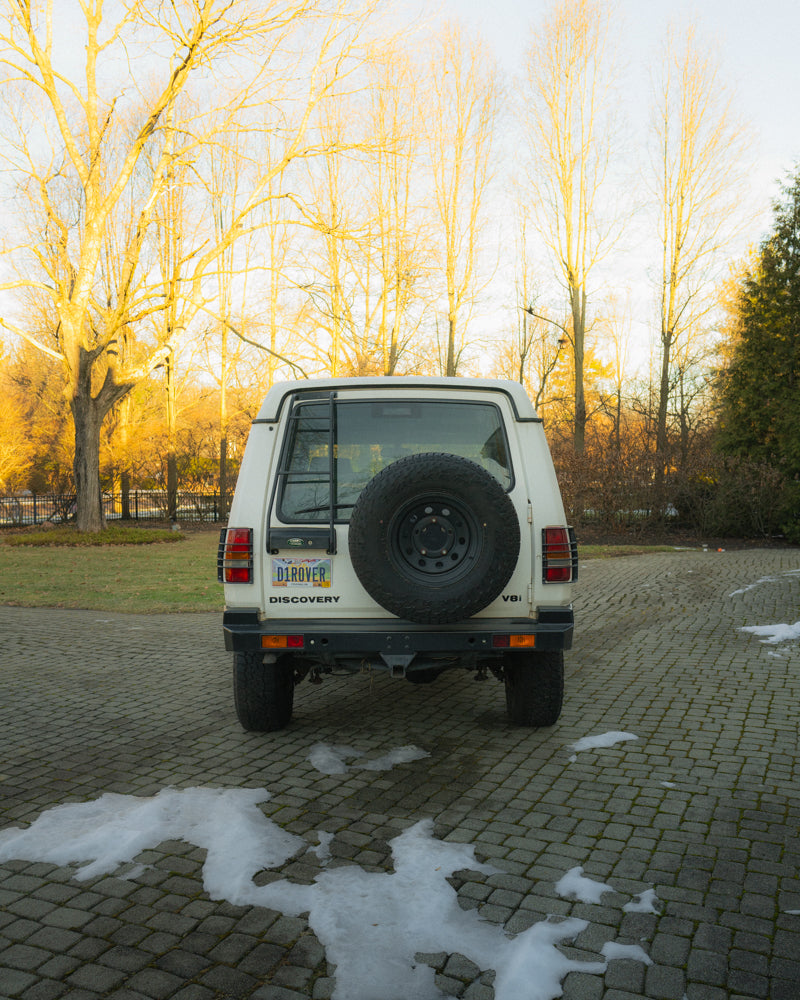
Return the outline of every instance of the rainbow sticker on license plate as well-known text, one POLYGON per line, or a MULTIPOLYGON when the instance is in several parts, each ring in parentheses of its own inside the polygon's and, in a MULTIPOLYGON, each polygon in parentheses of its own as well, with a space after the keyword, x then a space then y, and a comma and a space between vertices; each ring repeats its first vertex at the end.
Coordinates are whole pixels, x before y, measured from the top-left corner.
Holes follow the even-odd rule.
POLYGON ((272 558, 272 586, 277 587, 320 587, 327 588, 331 586, 332 562, 330 558, 282 558, 272 558))

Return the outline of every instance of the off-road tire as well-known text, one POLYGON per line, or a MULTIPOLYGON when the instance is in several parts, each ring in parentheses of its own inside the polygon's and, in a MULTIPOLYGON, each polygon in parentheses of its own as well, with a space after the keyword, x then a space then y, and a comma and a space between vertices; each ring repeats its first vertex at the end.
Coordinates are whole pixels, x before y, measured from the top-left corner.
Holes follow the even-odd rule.
POLYGON ((234 699, 237 716, 243 728, 248 731, 271 732, 283 729, 291 719, 293 706, 294 674, 290 655, 280 657, 274 663, 265 663, 263 652, 234 652, 233 669, 234 699))
POLYGON ((400 618, 422 623, 456 622, 471 617, 498 597, 513 574, 521 547, 517 511, 499 481, 477 464, 463 457, 439 453, 424 453, 397 460, 375 476, 362 491, 353 510, 349 528, 349 546, 352 565, 363 587, 378 604, 400 618))
POLYGON ((564 667, 563 652, 559 650, 507 655, 504 659, 503 668, 508 718, 512 724, 528 727, 544 727, 553 725, 558 719, 562 708, 564 685, 564 667))

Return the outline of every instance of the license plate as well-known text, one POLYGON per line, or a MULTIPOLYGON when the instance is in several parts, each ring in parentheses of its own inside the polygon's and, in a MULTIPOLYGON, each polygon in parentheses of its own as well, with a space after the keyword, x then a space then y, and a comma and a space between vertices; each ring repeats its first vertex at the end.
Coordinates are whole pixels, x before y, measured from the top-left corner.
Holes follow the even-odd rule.
POLYGON ((272 586, 277 587, 320 587, 327 588, 331 586, 332 567, 330 558, 281 558, 272 558, 272 586))

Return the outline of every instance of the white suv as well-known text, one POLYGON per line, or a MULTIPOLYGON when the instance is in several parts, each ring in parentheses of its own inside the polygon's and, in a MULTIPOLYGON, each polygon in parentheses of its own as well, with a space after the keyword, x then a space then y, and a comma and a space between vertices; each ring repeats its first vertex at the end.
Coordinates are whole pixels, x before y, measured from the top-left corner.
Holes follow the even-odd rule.
POLYGON ((225 589, 224 631, 226 648, 234 652, 234 688, 237 716, 246 730, 280 730, 291 720, 294 686, 306 677, 316 681, 333 670, 384 670, 415 683, 432 682, 443 670, 459 667, 504 680, 509 720, 524 726, 551 726, 559 717, 563 694, 563 650, 571 646, 573 626, 571 586, 577 575, 577 545, 568 526, 543 429, 523 388, 516 382, 453 378, 388 377, 298 381, 278 384, 268 393, 249 435, 229 519, 220 539, 218 575, 225 589))

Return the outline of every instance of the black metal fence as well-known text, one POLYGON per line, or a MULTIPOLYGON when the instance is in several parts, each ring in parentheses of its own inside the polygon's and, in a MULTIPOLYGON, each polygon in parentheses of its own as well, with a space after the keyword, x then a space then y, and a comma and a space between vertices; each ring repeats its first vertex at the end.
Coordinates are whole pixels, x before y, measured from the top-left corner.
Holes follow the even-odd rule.
MULTIPOLYGON (((76 494, 44 494, 23 493, 12 495, 0 495, 0 527, 24 526, 45 523, 68 523, 74 520, 76 508, 76 494)), ((169 519, 168 491, 144 490, 133 490, 126 494, 103 492, 103 508, 107 520, 131 520, 136 521, 169 519)), ((220 509, 219 494, 207 494, 195 492, 179 491, 177 495, 177 521, 198 522, 218 522, 220 509)))

